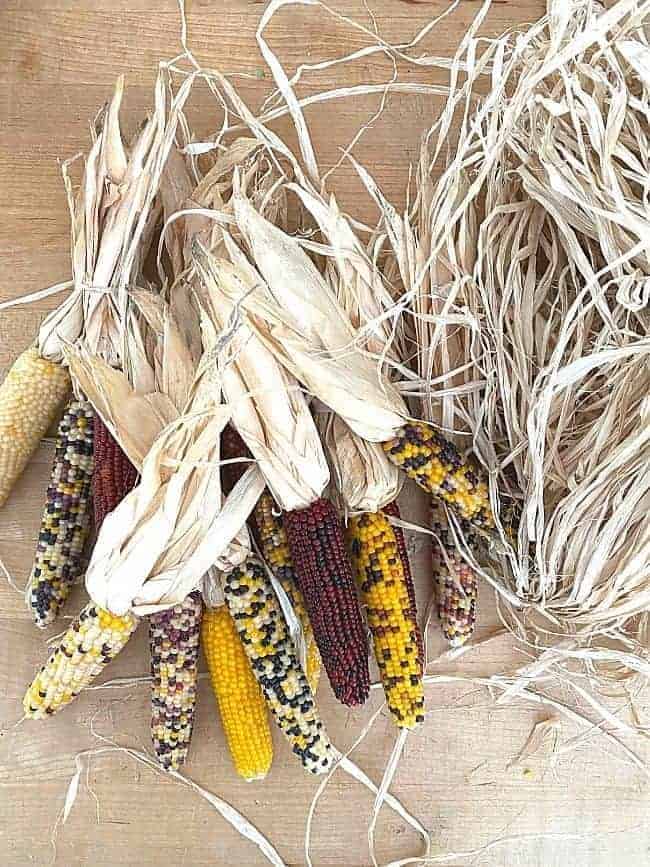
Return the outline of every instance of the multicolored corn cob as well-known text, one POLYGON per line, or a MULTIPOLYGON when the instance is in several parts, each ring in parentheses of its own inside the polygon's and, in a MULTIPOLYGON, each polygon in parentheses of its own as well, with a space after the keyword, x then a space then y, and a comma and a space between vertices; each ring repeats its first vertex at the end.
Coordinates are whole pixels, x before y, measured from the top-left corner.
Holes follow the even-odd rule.
POLYGON ((95 422, 94 442, 93 504, 96 530, 99 530, 104 519, 121 501, 134 486, 137 480, 137 472, 121 448, 98 415, 95 422))
MULTIPOLYGON (((416 600, 415 587, 412 576, 408 551, 403 529, 401 527, 391 523, 395 536, 399 553, 404 570, 404 575, 407 589, 411 605, 412 617, 417 624, 417 605, 416 600)), ((396 499, 382 508, 383 514, 401 520, 401 513, 396 499)), ((418 652, 418 657, 420 664, 424 666, 425 658, 422 631, 418 628, 417 632, 418 652)))
MULTIPOLYGON (((84 608, 65 634, 61 642, 53 652, 28 689, 23 702, 27 718, 41 718, 55 713, 71 701, 100 674, 108 663, 122 650, 137 627, 140 619, 130 613, 119 617, 96 605, 91 601, 84 608)), ((106 514, 114 509, 133 486, 137 476, 134 469, 98 416, 94 420, 94 449, 95 453, 93 479, 94 489, 95 523, 98 531, 106 514), (109 476, 112 466, 118 471, 114 479, 109 476), (101 445, 98 452, 98 437, 101 445)))
MULTIPOLYGON (((299 588, 281 515, 278 508, 269 492, 265 491, 258 502, 249 522, 250 528, 258 544, 263 556, 287 595, 296 615, 300 620, 306 644, 307 655, 306 662, 306 677, 314 695, 320 679, 322 663, 302 594, 299 588)), ((229 460, 239 457, 251 457, 250 452, 238 432, 229 425, 222 432, 221 447, 222 458, 229 460)), ((245 462, 222 465, 222 484, 225 492, 229 493, 249 465, 245 462)))
POLYGON ((244 563, 227 574, 224 580, 224 590, 227 603, 256 677, 279 726, 306 769, 315 774, 323 773, 330 768, 334 759, 334 752, 316 708, 314 698, 298 660, 282 611, 263 564, 257 557, 251 554, 244 563))
POLYGON ((25 713, 28 718, 37 719, 56 713, 70 702, 102 672, 105 667, 124 647, 138 625, 138 618, 131 614, 120 617, 111 614, 90 601, 67 631, 60 642, 27 690, 23 703, 25 713))
POLYGON ((413 729, 424 720, 424 693, 420 652, 419 631, 407 582, 405 570, 394 530, 385 514, 381 511, 350 518, 348 532, 353 563, 374 644, 375 653, 389 709, 396 725, 402 728, 413 729))
MULTIPOLYGON (((476 574, 461 556, 455 544, 443 509, 437 503, 432 503, 431 514, 431 528, 434 534, 432 542, 432 560, 434 581, 439 617, 444 636, 453 648, 461 646, 472 636, 475 627, 478 584, 476 574)), ((474 547, 479 543, 471 533, 469 524, 465 523, 463 527, 468 545, 474 547)))
POLYGON ((266 776, 272 764, 273 748, 265 700, 243 647, 232 618, 226 605, 205 609, 202 624, 202 645, 232 759, 238 774, 247 780, 258 780, 266 776))
POLYGON ((70 379, 67 369, 61 365, 41 358, 36 346, 31 346, 17 358, 0 387, 0 506, 4 505, 16 481, 25 468, 31 456, 52 423, 70 388, 70 379))
POLYGON ((487 485, 479 468, 476 464, 462 457, 457 448, 423 421, 405 424, 393 439, 383 444, 383 448, 391 461, 400 468, 421 487, 429 493, 440 498, 462 518, 483 529, 491 529, 494 523, 490 505, 487 485))
POLYGON ((34 562, 30 578, 30 603, 37 625, 43 628, 54 621, 71 588, 83 570, 83 551, 90 527, 90 506, 93 465, 93 437, 94 411, 87 400, 71 400, 58 427, 55 456, 45 504, 34 562))
POLYGON ((262 554, 267 563, 284 590, 301 624, 306 646, 306 677, 312 692, 316 693, 321 671, 321 659, 302 594, 298 586, 281 514, 270 493, 264 492, 256 505, 253 516, 258 540, 262 554))
POLYGON ((319 499, 307 508, 284 513, 283 520, 292 560, 318 647, 334 693, 341 702, 350 706, 363 704, 369 694, 368 643, 355 589, 351 566, 347 554, 343 530, 332 503, 324 499, 319 499))
POLYGON ((203 605, 200 592, 196 591, 187 596, 183 602, 167 610, 149 616, 149 632, 152 686, 151 701, 152 714, 151 729, 154 752, 163 768, 177 770, 185 761, 191 740, 197 692, 198 658, 203 605))

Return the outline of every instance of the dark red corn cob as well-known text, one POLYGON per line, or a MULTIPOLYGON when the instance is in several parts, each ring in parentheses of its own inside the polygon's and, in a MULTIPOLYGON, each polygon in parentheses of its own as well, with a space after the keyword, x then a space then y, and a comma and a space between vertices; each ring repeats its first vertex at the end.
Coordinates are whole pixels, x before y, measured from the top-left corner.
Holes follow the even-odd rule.
POLYGON ((326 499, 319 499, 307 508, 284 513, 283 521, 300 589, 303 595, 318 647, 335 695, 345 705, 359 705, 365 701, 369 693, 368 645, 366 632, 357 598, 354 580, 347 554, 343 531, 334 507, 326 499))
MULTIPOLYGON (((231 425, 227 425, 221 434, 221 460, 228 460, 243 457, 251 458, 251 454, 241 436, 231 425)), ((222 487, 225 494, 229 493, 251 464, 247 461, 241 461, 222 465, 221 470, 222 487)))
POLYGON ((95 526, 98 531, 107 515, 114 510, 135 485, 138 473, 99 416, 95 418, 94 438, 93 502, 95 526))
MULTIPOLYGON (((393 524, 399 555, 403 565, 405 581, 409 598, 411 605, 411 611, 414 622, 418 624, 415 589, 411 570, 407 547, 404 535, 403 529, 397 525, 393 524)), ((401 515, 397 501, 395 500, 384 506, 381 510, 388 516, 400 519, 401 515)), ((424 665, 424 648, 423 637, 420 629, 418 628, 416 633, 416 637, 418 650, 418 660, 420 665, 424 665)))

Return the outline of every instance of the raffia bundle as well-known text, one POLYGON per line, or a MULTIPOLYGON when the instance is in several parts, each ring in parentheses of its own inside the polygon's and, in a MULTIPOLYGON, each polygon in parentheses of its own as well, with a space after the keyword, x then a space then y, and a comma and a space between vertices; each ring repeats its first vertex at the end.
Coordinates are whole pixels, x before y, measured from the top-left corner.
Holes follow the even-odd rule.
MULTIPOLYGON (((501 544, 492 550, 500 565, 482 573, 502 592, 510 624, 523 640, 554 648, 545 659, 547 666, 565 665, 568 672, 580 659, 607 679, 642 671, 648 653, 642 615, 650 606, 650 435, 648 397, 650 386, 650 341, 648 311, 650 212, 645 194, 650 149, 645 120, 650 88, 650 54, 641 28, 650 20, 649 4, 619 2, 607 11, 593 0, 550 1, 548 15, 524 33, 484 42, 482 54, 469 57, 466 44, 453 63, 456 70, 466 63, 468 78, 450 97, 448 107, 430 133, 420 162, 418 197, 400 255, 420 263, 415 278, 407 282, 419 327, 422 381, 414 387, 429 405, 429 414, 473 444, 489 472, 501 544), (437 183, 430 180, 455 117, 461 118, 457 150, 437 183), (477 97, 476 87, 489 69, 493 86, 487 97, 477 97)), ((468 563, 478 566, 469 546, 465 552, 468 563)))

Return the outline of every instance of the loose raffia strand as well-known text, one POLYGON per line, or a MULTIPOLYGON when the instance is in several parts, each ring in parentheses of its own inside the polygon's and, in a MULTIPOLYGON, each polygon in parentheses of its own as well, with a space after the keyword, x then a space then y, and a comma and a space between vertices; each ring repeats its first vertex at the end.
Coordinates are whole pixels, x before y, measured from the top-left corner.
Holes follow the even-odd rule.
MULTIPOLYGON (((431 507, 431 528, 434 535, 432 542, 432 565, 438 612, 443 634, 452 647, 462 646, 472 635, 475 629, 478 586, 476 574, 460 554, 454 542, 443 508, 433 500, 431 507)), ((462 527, 467 544, 475 549, 479 542, 465 521, 462 527)))
POLYGON ((227 606, 222 605, 216 608, 205 608, 202 625, 202 644, 230 753, 238 774, 248 781, 263 779, 271 767, 273 756, 273 747, 266 702, 227 606))
POLYGON ((278 724, 305 768, 316 775, 330 769, 335 757, 333 749, 317 710, 314 698, 298 660, 282 611, 263 564, 256 556, 250 555, 244 563, 224 576, 224 589, 227 603, 256 677, 278 724))
POLYGON ((88 400, 71 400, 58 426, 55 455, 30 580, 30 605, 37 625, 42 628, 53 622, 84 567, 84 547, 90 528, 90 508, 93 465, 93 438, 94 412, 88 400))
POLYGON ((440 498, 462 518, 483 529, 491 529, 494 525, 489 499, 488 488, 478 465, 462 456, 454 444, 447 440, 429 425, 423 422, 412 422, 404 425, 393 439, 382 445, 390 460, 427 492, 440 498))
POLYGON ((187 596, 183 602, 167 610, 149 616, 149 632, 152 687, 151 698, 151 732, 154 751, 159 762, 163 768, 177 770, 185 761, 191 740, 197 693, 198 657, 203 604, 200 592, 196 591, 187 596))
POLYGON ((295 570, 324 666, 335 694, 342 703, 350 706, 363 704, 370 692, 367 637, 356 593, 353 575, 346 549, 343 530, 332 503, 324 499, 319 499, 307 508, 284 513, 283 521, 295 570))
POLYGON ((419 652, 419 631, 407 585, 405 570, 394 530, 385 514, 381 511, 350 517, 348 532, 353 565, 373 640, 375 654, 389 709, 396 725, 402 728, 412 729, 424 721, 424 695, 422 663, 419 652))

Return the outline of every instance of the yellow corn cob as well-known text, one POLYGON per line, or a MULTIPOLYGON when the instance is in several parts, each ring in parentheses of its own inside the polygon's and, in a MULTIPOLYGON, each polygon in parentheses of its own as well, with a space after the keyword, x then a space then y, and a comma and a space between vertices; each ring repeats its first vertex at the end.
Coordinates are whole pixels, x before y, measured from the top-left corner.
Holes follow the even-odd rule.
POLYGON ((265 700, 251 667, 228 609, 224 605, 214 608, 206 608, 202 622, 202 644, 232 759, 238 773, 246 780, 264 779, 271 767, 273 755, 273 746, 265 700))
POLYGON ((406 575, 395 533, 386 516, 380 512, 364 514, 350 519, 348 530, 352 562, 372 635, 375 653, 389 709, 397 726, 412 729, 424 720, 424 695, 417 625, 407 583, 406 575))
POLYGON ((40 356, 36 347, 32 345, 17 358, 0 387, 0 507, 4 504, 10 493, 14 484, 25 468, 31 456, 54 419, 69 390, 70 384, 69 374, 62 365, 44 359, 40 356))
POLYGON ((270 493, 265 491, 259 499, 254 511, 254 519, 263 556, 276 578, 282 586, 301 624, 306 645, 306 677, 312 692, 316 693, 320 677, 322 662, 302 594, 298 587, 285 531, 282 522, 281 515, 270 493))
POLYGON ((37 719, 54 714, 70 702, 101 673, 105 666, 122 650, 137 627, 139 619, 132 614, 117 616, 89 602, 67 631, 58 645, 27 690, 23 703, 25 713, 28 718, 37 719))
POLYGON ((441 499, 462 518, 481 528, 490 529, 494 524, 489 499, 488 488, 480 468, 473 462, 464 458, 455 446, 423 421, 405 424, 397 433, 395 438, 382 445, 389 459, 403 470, 427 492, 441 499))

